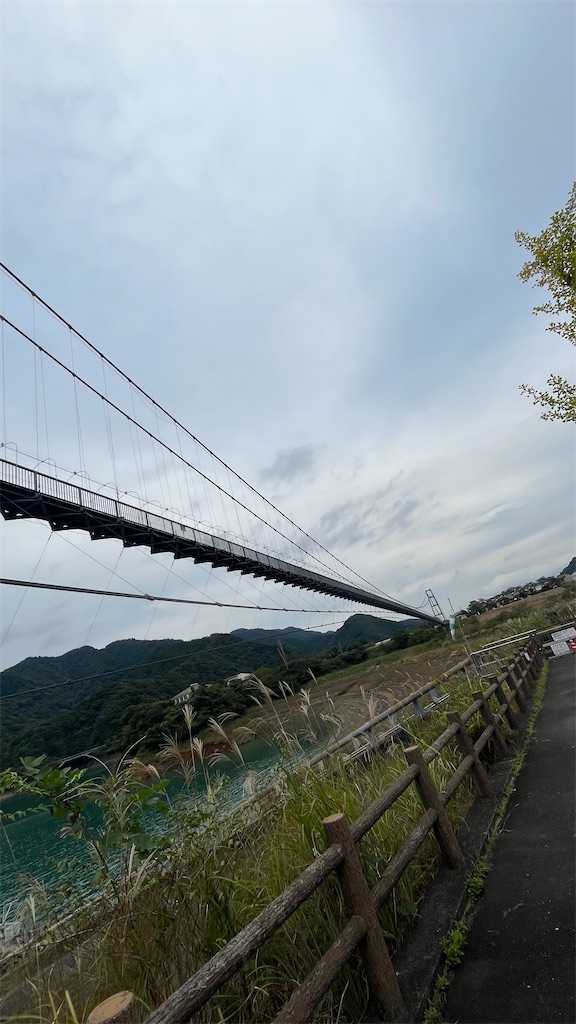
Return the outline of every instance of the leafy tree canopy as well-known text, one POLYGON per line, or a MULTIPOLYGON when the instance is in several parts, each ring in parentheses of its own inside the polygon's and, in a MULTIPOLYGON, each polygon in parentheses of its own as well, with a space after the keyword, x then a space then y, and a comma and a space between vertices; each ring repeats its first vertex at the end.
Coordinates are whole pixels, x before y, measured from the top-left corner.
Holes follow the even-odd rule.
MULTIPOLYGON (((534 313, 546 313, 554 318, 547 327, 576 346, 576 181, 572 188, 565 207, 553 215, 548 226, 539 235, 531 236, 524 232, 516 231, 515 240, 530 253, 532 258, 525 263, 519 275, 522 281, 534 280, 534 286, 546 287, 551 295, 548 301, 534 308, 534 313)), ((541 418, 559 420, 565 422, 576 421, 576 385, 557 375, 551 375, 548 379, 548 391, 540 391, 529 385, 521 384, 521 391, 531 397, 536 405, 545 407, 541 418)))

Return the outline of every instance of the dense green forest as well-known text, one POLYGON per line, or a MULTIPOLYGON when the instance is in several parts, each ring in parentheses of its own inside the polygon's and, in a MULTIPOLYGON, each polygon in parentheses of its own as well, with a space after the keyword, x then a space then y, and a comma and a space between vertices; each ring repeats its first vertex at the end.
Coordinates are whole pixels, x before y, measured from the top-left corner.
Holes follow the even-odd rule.
POLYGON ((119 749, 123 718, 132 707, 157 701, 167 702, 178 692, 191 683, 208 684, 221 681, 238 672, 253 671, 262 665, 279 666, 283 662, 278 648, 274 644, 250 643, 226 634, 214 634, 208 638, 190 642, 169 640, 154 642, 128 640, 115 643, 101 651, 85 647, 58 658, 29 659, 4 674, 3 682, 2 717, 0 723, 0 753, 2 766, 15 764, 20 756, 46 754, 53 757, 63 757, 88 749, 103 753, 119 749))
POLYGON ((240 715, 251 702, 251 688, 238 682, 225 685, 225 679, 238 673, 254 672, 275 690, 280 676, 296 690, 310 680, 309 669, 317 676, 366 657, 365 645, 394 635, 398 646, 417 638, 419 621, 392 622, 367 615, 354 615, 337 632, 315 633, 302 630, 241 630, 191 641, 118 641, 99 651, 87 646, 57 658, 29 658, 2 674, 3 711, 0 726, 0 749, 2 766, 17 764, 21 756, 45 754, 55 760, 88 751, 105 755, 137 743, 149 750, 157 749, 165 732, 180 730, 183 723, 181 710, 173 705, 172 696, 192 683, 200 684, 191 701, 196 712, 195 731, 202 730, 211 716, 230 711, 240 715))

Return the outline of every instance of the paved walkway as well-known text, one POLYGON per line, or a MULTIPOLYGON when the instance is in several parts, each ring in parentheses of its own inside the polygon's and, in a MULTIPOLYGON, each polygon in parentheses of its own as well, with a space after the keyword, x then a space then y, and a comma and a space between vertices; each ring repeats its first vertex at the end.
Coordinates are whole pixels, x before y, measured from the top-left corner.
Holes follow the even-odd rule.
POLYGON ((492 865, 469 932, 464 960, 454 973, 443 1012, 444 1019, 452 1024, 572 1024, 576 1021, 575 974, 575 900, 576 656, 565 656, 551 662, 546 693, 526 757, 509 804, 505 826, 494 847, 492 865))

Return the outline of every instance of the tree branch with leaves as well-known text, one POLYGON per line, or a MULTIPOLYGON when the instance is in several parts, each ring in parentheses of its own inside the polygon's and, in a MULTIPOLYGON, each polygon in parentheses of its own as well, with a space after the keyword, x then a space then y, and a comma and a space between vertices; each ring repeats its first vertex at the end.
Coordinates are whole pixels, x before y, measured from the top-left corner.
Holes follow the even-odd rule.
MULTIPOLYGON (((532 258, 525 263, 518 276, 523 281, 534 281, 534 287, 546 287, 551 297, 544 303, 534 308, 534 314, 545 313, 554 317, 546 328, 568 340, 572 345, 576 345, 576 181, 572 188, 565 207, 553 215, 548 226, 539 235, 531 236, 524 232, 516 231, 515 240, 530 253, 532 258)), ((541 418, 570 422, 576 421, 576 385, 553 373, 547 380, 549 391, 540 391, 530 385, 522 384, 519 390, 532 398, 534 404, 545 407, 541 418)))

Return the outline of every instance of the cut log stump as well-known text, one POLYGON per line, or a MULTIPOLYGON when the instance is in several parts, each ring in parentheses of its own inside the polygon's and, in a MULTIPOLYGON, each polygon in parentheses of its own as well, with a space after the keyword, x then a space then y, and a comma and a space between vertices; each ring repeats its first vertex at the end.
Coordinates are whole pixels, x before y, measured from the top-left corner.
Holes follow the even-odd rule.
POLYGON ((122 991, 111 996, 96 1006, 91 1012, 88 1018, 88 1024, 132 1024, 136 1021, 135 1012, 135 1001, 134 994, 129 991, 122 991))

